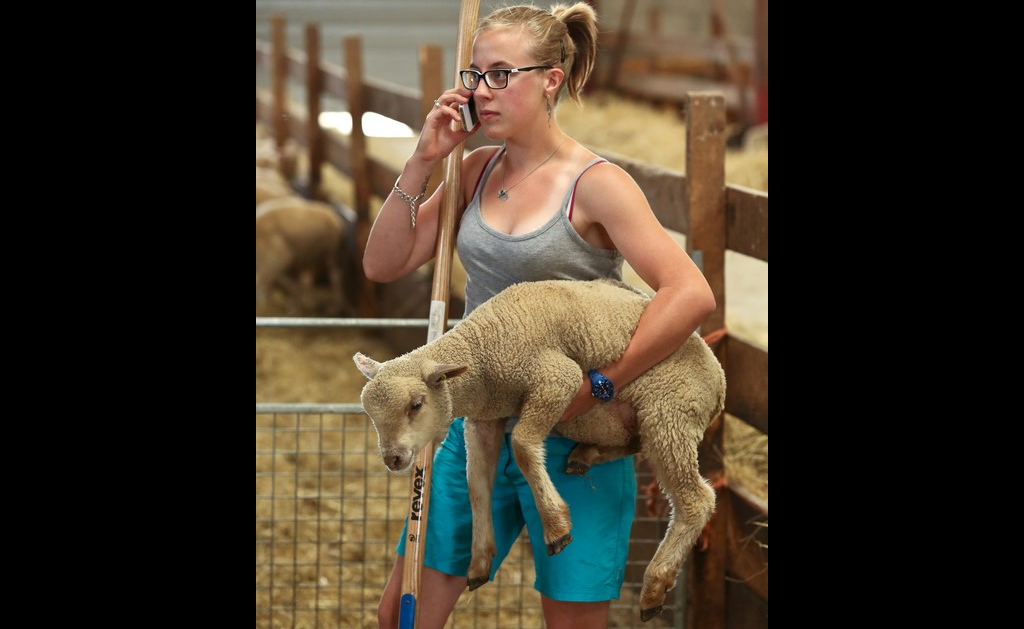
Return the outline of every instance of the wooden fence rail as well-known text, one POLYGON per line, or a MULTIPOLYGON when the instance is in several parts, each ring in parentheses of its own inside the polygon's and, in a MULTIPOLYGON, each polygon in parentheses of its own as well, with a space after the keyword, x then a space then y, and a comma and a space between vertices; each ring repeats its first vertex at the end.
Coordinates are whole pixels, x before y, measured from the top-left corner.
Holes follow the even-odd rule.
MULTIPOLYGON (((270 127, 279 148, 292 139, 305 149, 309 161, 308 181, 299 187, 308 198, 319 194, 321 168, 326 162, 353 181, 357 247, 347 260, 358 266, 370 226, 370 196, 386 198, 401 171, 367 153, 361 121, 362 112, 375 112, 419 130, 435 96, 443 91, 440 46, 424 45, 420 50, 421 90, 415 90, 362 76, 361 42, 357 36, 344 39, 342 50, 345 58, 340 66, 319 58, 319 30, 316 24, 306 25, 306 52, 284 48, 284 17, 272 17, 272 42, 256 40, 256 72, 269 74, 270 90, 256 88, 256 119, 270 127), (352 116, 352 135, 324 132, 317 119, 324 98, 343 100, 352 116), (286 88, 290 82, 305 86, 305 109, 290 105, 286 88)), ((726 109, 723 95, 716 92, 692 92, 685 95, 686 141, 685 174, 634 160, 597 147, 591 148, 630 173, 644 191, 663 226, 686 235, 687 250, 699 261, 717 299, 718 307, 701 328, 704 334, 722 330, 723 334, 712 346, 725 368, 728 385, 725 413, 768 435, 768 349, 730 335, 725 327, 725 252, 729 250, 768 262, 768 194, 725 183, 726 109)), ((686 628, 691 629, 756 629, 768 626, 767 503, 724 476, 722 417, 708 431, 701 454, 702 471, 719 485, 717 509, 708 528, 708 546, 691 554, 686 582, 686 628)), ((374 290, 357 267, 349 273, 363 283, 357 294, 361 316, 377 316, 374 290)), ((477 134, 468 141, 470 149, 488 142, 477 134)), ((441 182, 439 172, 430 181, 441 182)))

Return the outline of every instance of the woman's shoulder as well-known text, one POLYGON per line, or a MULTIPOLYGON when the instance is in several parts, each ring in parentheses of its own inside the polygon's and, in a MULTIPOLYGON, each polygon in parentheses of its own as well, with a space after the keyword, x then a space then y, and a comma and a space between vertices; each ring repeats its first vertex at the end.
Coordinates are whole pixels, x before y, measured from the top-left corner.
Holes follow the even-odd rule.
POLYGON ((580 170, 574 190, 575 206, 585 208, 582 213, 592 221, 603 223, 607 217, 606 212, 617 214, 629 213, 633 209, 640 210, 648 205, 644 194, 634 179, 627 171, 604 156, 592 153, 589 160, 580 159, 580 170))
POLYGON ((626 184, 636 185, 635 181, 630 174, 618 165, 604 157, 594 153, 592 158, 580 164, 578 179, 578 187, 588 190, 598 197, 606 196, 626 184))

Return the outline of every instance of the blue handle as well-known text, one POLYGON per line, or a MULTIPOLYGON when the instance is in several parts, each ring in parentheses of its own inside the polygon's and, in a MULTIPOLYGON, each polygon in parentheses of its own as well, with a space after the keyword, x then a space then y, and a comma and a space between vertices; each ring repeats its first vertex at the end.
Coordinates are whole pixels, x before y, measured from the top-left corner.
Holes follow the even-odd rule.
POLYGON ((416 600, 413 594, 404 594, 401 598, 400 606, 399 629, 414 629, 416 600))

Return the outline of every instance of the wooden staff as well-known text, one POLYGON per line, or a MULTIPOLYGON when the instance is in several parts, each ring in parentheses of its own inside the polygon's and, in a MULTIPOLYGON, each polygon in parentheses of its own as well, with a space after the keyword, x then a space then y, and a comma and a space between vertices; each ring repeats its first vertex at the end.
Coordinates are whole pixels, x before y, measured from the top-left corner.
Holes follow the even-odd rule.
MULTIPOLYGON (((428 519, 431 473, 434 445, 431 440, 419 453, 414 461, 410 495, 410 504, 404 560, 399 625, 399 629, 414 629, 418 623, 418 602, 420 590, 428 519)), ((446 329, 452 259, 454 244, 455 217, 462 199, 461 188, 461 165, 464 147, 461 142, 445 160, 441 213, 439 219, 427 339, 428 343, 439 337, 446 329)), ((456 53, 455 80, 457 87, 459 80, 458 71, 470 65, 472 54, 472 37, 476 27, 479 14, 479 0, 462 0, 461 4, 456 53)))

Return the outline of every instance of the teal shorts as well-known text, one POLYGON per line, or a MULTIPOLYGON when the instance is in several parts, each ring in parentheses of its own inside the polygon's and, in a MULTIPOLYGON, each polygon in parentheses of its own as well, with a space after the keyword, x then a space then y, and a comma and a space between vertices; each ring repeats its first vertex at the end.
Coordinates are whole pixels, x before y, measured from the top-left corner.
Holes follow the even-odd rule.
MULTIPOLYGON (((624 578, 637 490, 632 456, 593 466, 584 477, 564 474, 567 457, 576 442, 551 435, 545 441, 547 469, 555 486, 570 508, 573 541, 557 555, 548 556, 542 528, 531 490, 516 464, 511 450, 510 435, 506 432, 494 488, 493 513, 497 553, 492 562, 491 581, 525 524, 529 534, 536 571, 535 589, 548 598, 559 601, 588 602, 618 599, 624 578)), ((424 564, 449 575, 466 576, 471 554, 472 520, 466 477, 466 456, 462 418, 456 418, 435 454, 431 474, 427 535, 424 551, 424 564)), ((407 527, 397 547, 398 553, 404 556, 407 527)))

